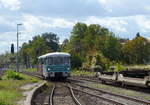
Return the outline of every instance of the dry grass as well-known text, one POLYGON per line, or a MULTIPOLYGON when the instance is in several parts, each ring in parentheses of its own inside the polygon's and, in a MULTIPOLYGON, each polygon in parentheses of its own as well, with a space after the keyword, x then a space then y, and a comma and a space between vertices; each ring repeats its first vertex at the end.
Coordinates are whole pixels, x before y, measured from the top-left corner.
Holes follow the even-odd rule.
POLYGON ((133 65, 131 66, 125 66, 126 69, 127 67, 130 71, 130 69, 133 70, 131 69, 140 70, 150 70, 150 65, 133 65))
POLYGON ((150 100, 150 94, 143 93, 135 91, 124 89, 111 86, 100 84, 89 84, 87 85, 93 87, 97 88, 104 89, 104 90, 116 93, 129 96, 143 99, 148 100, 150 100))

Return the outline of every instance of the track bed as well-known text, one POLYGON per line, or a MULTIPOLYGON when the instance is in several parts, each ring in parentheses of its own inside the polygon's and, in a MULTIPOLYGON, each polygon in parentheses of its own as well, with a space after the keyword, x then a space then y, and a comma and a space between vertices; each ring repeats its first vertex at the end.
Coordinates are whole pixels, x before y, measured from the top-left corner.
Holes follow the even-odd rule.
POLYGON ((68 87, 63 86, 63 84, 59 83, 60 84, 56 84, 55 87, 53 97, 53 105, 76 105, 76 104, 73 99, 71 95, 70 91, 68 87))

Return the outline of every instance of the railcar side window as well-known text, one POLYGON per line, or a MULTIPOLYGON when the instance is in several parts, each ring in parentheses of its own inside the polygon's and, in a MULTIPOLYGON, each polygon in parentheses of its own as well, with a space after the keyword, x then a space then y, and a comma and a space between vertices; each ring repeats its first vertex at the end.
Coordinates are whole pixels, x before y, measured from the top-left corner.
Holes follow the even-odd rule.
POLYGON ((64 59, 64 63, 65 65, 69 65, 70 64, 69 61, 69 57, 65 57, 64 59))
POLYGON ((45 58, 45 63, 48 64, 48 58, 45 58))
POLYGON ((42 65, 43 63, 44 65, 44 59, 40 59, 42 65))
POLYGON ((48 63, 49 65, 53 65, 53 57, 49 57, 48 59, 48 63))

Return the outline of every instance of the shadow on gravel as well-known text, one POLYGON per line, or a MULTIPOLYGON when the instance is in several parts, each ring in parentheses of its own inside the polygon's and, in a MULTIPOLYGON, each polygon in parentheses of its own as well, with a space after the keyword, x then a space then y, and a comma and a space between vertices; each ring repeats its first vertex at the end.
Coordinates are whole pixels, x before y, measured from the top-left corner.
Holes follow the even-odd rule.
POLYGON ((52 82, 67 82, 67 79, 65 78, 56 77, 58 78, 53 78, 47 79, 47 81, 52 82))

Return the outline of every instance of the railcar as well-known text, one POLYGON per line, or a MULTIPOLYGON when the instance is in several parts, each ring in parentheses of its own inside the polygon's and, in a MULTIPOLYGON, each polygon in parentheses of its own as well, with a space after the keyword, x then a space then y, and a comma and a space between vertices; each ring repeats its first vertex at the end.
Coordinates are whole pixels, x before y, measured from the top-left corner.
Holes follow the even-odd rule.
POLYGON ((125 85, 129 85, 141 87, 150 87, 150 75, 148 76, 144 76, 144 78, 139 78, 131 77, 123 76, 123 74, 118 73, 110 74, 112 75, 108 74, 110 75, 106 74, 102 74, 100 72, 98 77, 100 81, 101 79, 102 83, 107 83, 107 82, 111 83, 115 83, 125 85))
POLYGON ((112 75, 102 74, 100 72, 98 77, 100 81, 101 79, 102 83, 104 83, 108 82, 115 83, 117 82, 117 74, 115 73, 112 75))
POLYGON ((136 78, 130 77, 126 77, 121 74, 118 75, 118 80, 117 81, 123 84, 128 85, 136 86, 141 87, 150 87, 150 76, 146 76, 143 78, 136 78))
POLYGON ((42 74, 45 79, 50 78, 66 78, 70 76, 71 67, 70 62, 70 56, 72 56, 68 53, 60 52, 55 52, 53 53, 49 53, 38 57, 39 63, 39 70, 41 74, 42 74))

